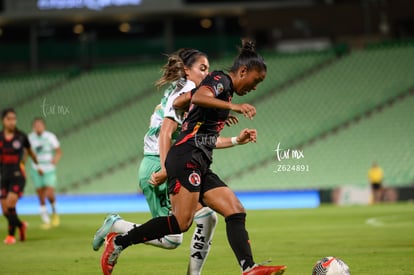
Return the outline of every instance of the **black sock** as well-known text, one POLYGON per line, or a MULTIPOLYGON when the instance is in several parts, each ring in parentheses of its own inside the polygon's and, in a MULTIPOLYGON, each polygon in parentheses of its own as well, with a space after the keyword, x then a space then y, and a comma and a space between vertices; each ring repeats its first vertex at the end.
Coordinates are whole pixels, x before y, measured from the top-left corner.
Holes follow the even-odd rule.
POLYGON ((133 244, 143 243, 152 240, 164 237, 164 236, 172 234, 177 234, 181 233, 178 223, 174 215, 168 216, 155 218, 140 226, 132 229, 127 233, 119 236, 115 239, 115 244, 120 245, 125 249, 127 247, 133 244))
POLYGON ((22 222, 20 220, 17 215, 16 208, 8 208, 8 212, 9 218, 11 218, 13 222, 16 227, 20 227, 22 226, 22 222))
POLYGON ((232 215, 225 218, 226 224, 227 237, 230 245, 234 252, 237 258, 239 264, 243 270, 253 266, 254 264, 248 233, 245 228, 245 223, 246 213, 238 213, 232 215))
POLYGON ((22 224, 18 217, 16 212, 16 208, 8 208, 8 212, 7 216, 9 223, 9 235, 10 235, 14 236, 15 234, 16 227, 21 227, 22 225, 22 224))
POLYGON ((8 222, 8 235, 12 236, 16 235, 15 234, 16 227, 13 225, 12 224, 12 223, 9 218, 9 215, 8 214, 4 214, 4 215, 8 222))

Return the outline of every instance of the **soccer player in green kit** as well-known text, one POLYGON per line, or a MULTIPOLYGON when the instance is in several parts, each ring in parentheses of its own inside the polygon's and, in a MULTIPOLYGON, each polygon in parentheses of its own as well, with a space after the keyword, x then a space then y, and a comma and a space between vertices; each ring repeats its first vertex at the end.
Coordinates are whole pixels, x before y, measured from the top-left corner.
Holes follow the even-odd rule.
MULTIPOLYGON (((145 196, 153 217, 169 216, 171 208, 166 181, 167 176, 164 164, 167 153, 181 128, 185 110, 174 108, 174 100, 182 94, 188 93, 198 85, 208 73, 209 63, 206 54, 194 49, 183 49, 169 56, 167 64, 163 68, 164 72, 157 84, 158 88, 170 83, 159 105, 157 105, 151 117, 150 126, 144 138, 144 157, 138 171, 139 184, 145 196)), ((190 249, 190 259, 187 274, 195 275, 200 274, 210 249, 212 239, 217 220, 216 212, 199 204, 194 219, 196 226, 193 236, 190 249)), ((103 243, 105 236, 110 232, 125 233, 138 225, 124 220, 117 214, 109 214, 100 229, 96 232, 93 242, 93 249, 98 250, 103 243)), ((173 234, 145 243, 167 249, 176 249, 182 242, 183 234, 173 234)))
POLYGON ((32 163, 30 172, 40 203, 40 211, 42 222, 42 229, 48 229, 52 226, 59 226, 60 220, 56 210, 56 203, 55 190, 57 182, 56 170, 56 166, 62 156, 62 153, 59 142, 55 134, 46 130, 46 122, 41 118, 35 118, 33 121, 33 130, 28 137, 32 147, 35 151, 39 162, 39 166, 43 171, 43 176, 38 175, 36 164, 32 163), (50 219, 46 205, 46 200, 48 200, 52 209, 52 219, 50 219))

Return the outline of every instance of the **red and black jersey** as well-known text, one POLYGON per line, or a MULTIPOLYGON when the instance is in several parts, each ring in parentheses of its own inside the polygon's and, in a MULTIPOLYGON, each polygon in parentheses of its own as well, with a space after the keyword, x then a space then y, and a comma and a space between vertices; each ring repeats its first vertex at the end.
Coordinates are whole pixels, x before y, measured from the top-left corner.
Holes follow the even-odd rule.
POLYGON ((23 162, 24 150, 30 148, 30 143, 26 134, 18 130, 17 129, 11 139, 6 139, 4 131, 0 131, 0 173, 2 177, 6 177, 16 175, 16 171, 17 172, 21 171, 21 166, 23 162))
MULTIPOLYGON (((182 130, 176 142, 176 146, 185 143, 191 144, 201 149, 208 157, 211 160, 212 149, 215 148, 215 144, 221 130, 224 128, 225 122, 229 114, 229 110, 214 108, 206 108, 191 104, 188 114, 182 125, 182 130)), ((229 75, 221 71, 213 71, 202 81, 198 89, 193 90, 192 93, 196 93, 200 87, 206 87, 212 92, 217 99, 230 102, 233 95, 233 84, 229 75)))

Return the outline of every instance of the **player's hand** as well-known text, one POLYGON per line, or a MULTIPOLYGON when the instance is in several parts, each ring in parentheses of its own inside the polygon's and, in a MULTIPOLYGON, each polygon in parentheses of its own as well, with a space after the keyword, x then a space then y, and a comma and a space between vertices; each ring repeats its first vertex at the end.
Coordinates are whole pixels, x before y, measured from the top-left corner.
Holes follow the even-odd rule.
POLYGON ((53 158, 51 161, 51 162, 53 165, 57 165, 57 161, 56 158, 53 158))
POLYGON ((234 125, 238 123, 239 121, 237 117, 229 114, 227 120, 225 122, 226 125, 230 127, 232 125, 234 125))
POLYGON ((249 104, 245 103, 241 104, 231 104, 231 110, 236 112, 239 113, 243 114, 246 118, 253 119, 253 118, 256 114, 256 108, 253 106, 249 104))
POLYGON ((157 172, 156 172, 151 175, 151 180, 150 178, 149 183, 155 186, 158 186, 165 182, 167 178, 167 172, 165 170, 161 170, 157 172))
POLYGON ((254 142, 255 144, 257 137, 257 130, 255 129, 249 129, 247 128, 242 130, 237 138, 238 145, 239 144, 245 144, 250 142, 254 142))
POLYGON ((43 176, 44 173, 42 169, 38 168, 40 169, 37 170, 40 176, 43 176))

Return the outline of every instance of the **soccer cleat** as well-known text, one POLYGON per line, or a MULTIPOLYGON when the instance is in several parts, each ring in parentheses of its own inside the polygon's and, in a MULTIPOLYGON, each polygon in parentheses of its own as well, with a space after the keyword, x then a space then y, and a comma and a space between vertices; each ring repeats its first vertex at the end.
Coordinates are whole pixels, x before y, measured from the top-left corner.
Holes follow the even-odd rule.
POLYGON ((106 236, 111 232, 111 228, 114 222, 122 218, 117 214, 109 214, 105 219, 102 225, 96 232, 94 236, 92 244, 93 250, 98 251, 103 244, 106 236))
POLYGON ((19 240, 23 242, 24 241, 26 240, 26 233, 28 225, 28 223, 24 221, 23 223, 22 221, 22 225, 18 228, 19 230, 19 240))
POLYGON ((16 242, 16 240, 14 236, 9 235, 4 239, 3 243, 4 241, 4 244, 9 245, 15 244, 16 242))
POLYGON ((52 226, 56 227, 60 225, 60 219, 58 215, 56 214, 52 214, 52 223, 51 221, 52 226))
POLYGON ((287 266, 270 266, 258 265, 254 265, 253 267, 244 272, 243 271, 243 275, 280 275, 284 274, 284 273, 287 268, 287 266))
POLYGON ((105 249, 102 255, 101 260, 101 267, 104 275, 108 275, 112 274, 112 272, 119 256, 122 251, 122 246, 116 245, 114 241, 116 237, 121 234, 119 234, 114 232, 110 233, 106 236, 105 246, 105 249))

